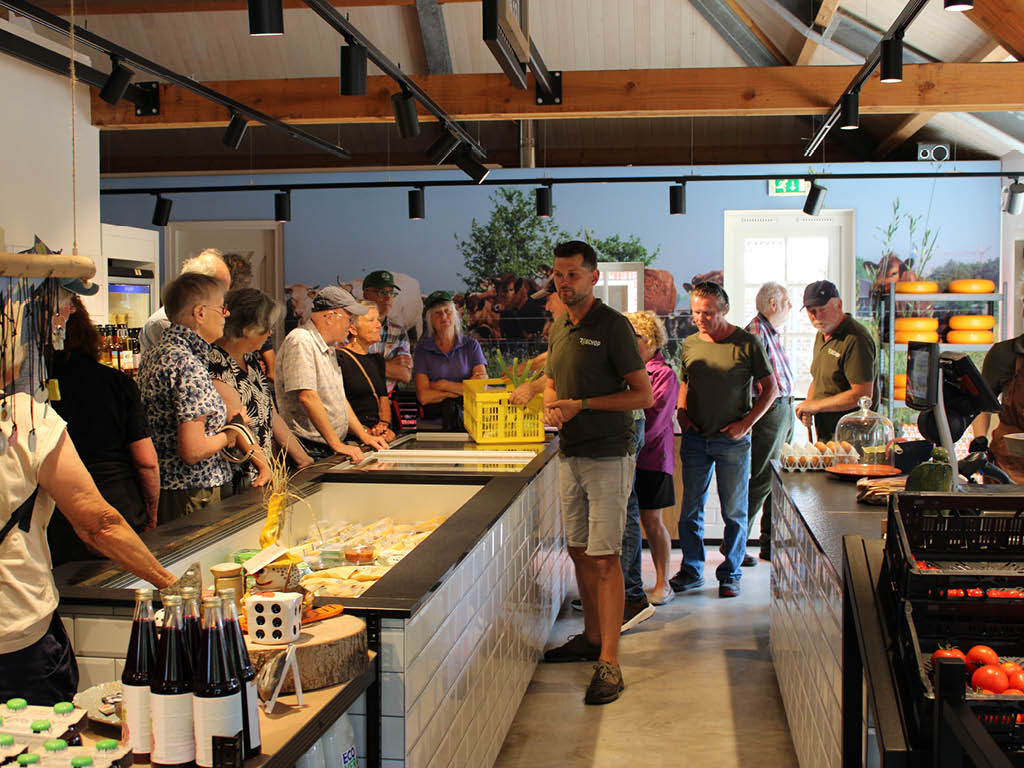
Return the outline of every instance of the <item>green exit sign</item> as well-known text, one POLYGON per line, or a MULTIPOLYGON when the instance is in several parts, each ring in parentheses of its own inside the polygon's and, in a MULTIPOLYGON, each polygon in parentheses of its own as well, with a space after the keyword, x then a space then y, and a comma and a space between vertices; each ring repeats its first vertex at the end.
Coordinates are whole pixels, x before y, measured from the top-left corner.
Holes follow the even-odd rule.
POLYGON ((794 179, 772 179, 768 180, 768 192, 769 196, 805 196, 808 192, 811 185, 808 180, 800 178, 794 179))

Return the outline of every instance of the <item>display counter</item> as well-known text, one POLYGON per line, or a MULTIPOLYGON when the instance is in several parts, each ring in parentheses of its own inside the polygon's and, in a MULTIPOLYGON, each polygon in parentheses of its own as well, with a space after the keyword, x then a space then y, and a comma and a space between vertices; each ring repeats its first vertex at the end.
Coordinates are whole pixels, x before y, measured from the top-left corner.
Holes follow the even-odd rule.
POLYGON ((802 768, 839 768, 841 762, 842 702, 843 535, 856 535, 868 539, 879 539, 887 508, 857 504, 855 483, 820 472, 785 472, 773 461, 771 589, 770 604, 770 646, 776 674, 798 760, 802 768))
MULTIPOLYGON (((379 651, 380 691, 359 698, 350 710, 357 735, 366 734, 359 751, 373 764, 378 754, 384 766, 424 766, 437 759, 442 765, 488 766, 496 757, 562 602, 570 569, 559 512, 555 437, 544 444, 501 447, 478 446, 463 435, 433 435, 405 438, 390 452, 355 465, 345 461, 306 472, 295 489, 306 501, 293 505, 283 543, 300 541, 316 521, 370 522, 386 516, 401 524, 446 515, 446 520, 358 598, 318 598, 318 602, 342 602, 348 612, 366 619, 370 649, 379 651)), ((55 573, 61 597, 60 611, 79 660, 83 687, 119 677, 127 644, 136 579, 106 561, 62 565, 55 573)), ((261 494, 251 490, 142 536, 161 563, 177 576, 198 560, 209 582, 208 565, 226 561, 238 549, 255 546, 266 515, 261 494)))

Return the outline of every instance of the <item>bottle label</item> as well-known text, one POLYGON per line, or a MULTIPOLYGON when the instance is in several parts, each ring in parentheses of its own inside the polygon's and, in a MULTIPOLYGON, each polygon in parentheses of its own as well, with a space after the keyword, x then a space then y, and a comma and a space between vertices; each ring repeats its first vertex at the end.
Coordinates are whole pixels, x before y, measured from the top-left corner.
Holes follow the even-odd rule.
POLYGON ((189 763, 195 759, 195 747, 193 725, 193 706, 191 693, 167 695, 152 693, 151 700, 152 741, 151 763, 170 765, 189 763))
POLYGON ((151 748, 150 705, 150 690, 148 686, 125 685, 123 686, 122 701, 122 708, 123 720, 127 724, 130 744, 133 752, 141 754, 147 754, 151 748))
POLYGON ((248 713, 249 731, 249 742, 247 746, 250 750, 261 747, 261 737, 259 721, 259 702, 256 679, 254 679, 246 683, 246 704, 248 713))
POLYGON ((193 713, 195 733, 195 762, 203 768, 213 768, 213 755, 212 740, 214 736, 233 737, 243 730, 241 703, 241 695, 240 691, 226 697, 208 698, 193 696, 193 713))

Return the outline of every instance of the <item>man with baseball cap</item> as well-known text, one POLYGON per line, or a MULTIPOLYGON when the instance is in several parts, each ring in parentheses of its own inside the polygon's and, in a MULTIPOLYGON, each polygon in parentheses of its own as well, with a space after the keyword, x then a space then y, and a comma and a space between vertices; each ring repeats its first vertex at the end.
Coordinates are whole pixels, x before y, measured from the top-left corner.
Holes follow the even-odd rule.
POLYGON ((359 462, 363 457, 360 447, 343 443, 347 434, 374 448, 382 449, 388 446, 382 438, 370 434, 355 417, 345 396, 343 376, 337 361, 334 346, 347 340, 351 316, 365 314, 370 310, 360 303, 347 291, 337 286, 326 286, 314 296, 311 319, 290 332, 279 350, 275 387, 279 412, 310 455, 319 460, 337 453, 359 462))
POLYGON ((362 285, 363 297, 376 303, 381 324, 381 337, 379 342, 370 346, 368 354, 381 354, 385 361, 386 386, 389 392, 399 383, 409 383, 412 378, 412 364, 411 347, 406 329, 389 320, 389 313, 393 306, 395 294, 401 290, 396 284, 393 273, 386 270, 377 270, 369 273, 363 280, 362 285))
POLYGON ((877 355, 874 341, 869 331, 844 310, 836 285, 824 279, 806 286, 803 297, 803 305, 813 326, 817 329, 811 365, 812 381, 805 401, 796 405, 796 415, 807 427, 814 421, 818 440, 833 440, 837 423, 843 415, 857 408, 860 397, 870 397, 874 406, 878 402, 877 369, 877 355))

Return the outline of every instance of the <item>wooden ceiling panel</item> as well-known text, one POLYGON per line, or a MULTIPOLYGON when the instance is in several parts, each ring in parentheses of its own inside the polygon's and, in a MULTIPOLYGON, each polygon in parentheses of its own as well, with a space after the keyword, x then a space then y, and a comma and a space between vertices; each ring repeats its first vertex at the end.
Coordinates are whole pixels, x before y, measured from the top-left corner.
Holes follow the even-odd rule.
POLYGON ((969 13, 969 20, 986 34, 1000 43, 1012 55, 1019 60, 1024 60, 1024 16, 1019 0, 978 0, 973 11, 969 13))
POLYGON ((496 73, 502 70, 482 39, 482 11, 480 3, 445 4, 443 11, 447 35, 452 59, 453 73, 496 73))
MULTIPOLYGON (((945 11, 942 2, 928 2, 907 30, 904 39, 907 44, 922 51, 940 61, 953 61, 965 59, 969 53, 982 45, 987 35, 970 21, 974 11, 965 13, 945 11)), ((875 0, 843 0, 842 9, 864 20, 880 30, 887 30, 899 13, 905 2, 879 2, 875 0)), ((976 0, 976 6, 980 6, 985 0, 976 0)), ((1011 0, 1008 4, 1019 6, 1018 2, 1011 0)), ((1018 6, 1016 13, 1021 13, 1018 6)))

